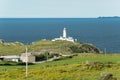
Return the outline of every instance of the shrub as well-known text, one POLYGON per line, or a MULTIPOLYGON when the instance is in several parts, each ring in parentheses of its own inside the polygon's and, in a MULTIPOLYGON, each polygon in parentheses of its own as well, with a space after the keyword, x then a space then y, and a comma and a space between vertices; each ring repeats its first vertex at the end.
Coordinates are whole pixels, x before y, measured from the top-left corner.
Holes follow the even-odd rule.
POLYGON ((41 61, 46 60, 50 58, 54 57, 54 54, 51 54, 46 52, 43 54, 35 55, 36 57, 36 61, 41 61))
POLYGON ((100 53, 101 51, 97 48, 94 46, 90 44, 82 44, 81 46, 75 45, 69 47, 72 51, 74 53, 100 53))

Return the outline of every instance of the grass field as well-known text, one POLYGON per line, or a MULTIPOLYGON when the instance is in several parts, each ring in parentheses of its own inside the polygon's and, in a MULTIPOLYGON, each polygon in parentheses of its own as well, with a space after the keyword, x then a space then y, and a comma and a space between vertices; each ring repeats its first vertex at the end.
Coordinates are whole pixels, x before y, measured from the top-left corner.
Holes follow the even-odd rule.
POLYGON ((64 41, 58 41, 42 40, 38 40, 40 41, 36 41, 30 44, 26 45, 22 43, 18 42, 10 42, 0 43, 0 56, 3 55, 1 56, 6 55, 22 55, 20 54, 25 52, 25 48, 26 46, 28 47, 28 51, 33 53, 34 54, 46 53, 44 52, 47 51, 51 53, 70 53, 74 52, 72 53, 76 52, 80 53, 84 52, 89 53, 87 52, 98 53, 102 52, 93 45, 91 44, 85 44, 78 42, 72 43, 74 42, 64 41))
MULTIPOLYGON (((40 64, 30 65, 29 64, 28 71, 28 76, 27 80, 99 80, 102 73, 103 74, 109 73, 114 74, 112 75, 118 79, 116 80, 120 80, 120 54, 106 54, 108 55, 100 54, 89 54, 83 53, 85 54, 80 54, 77 56, 75 56, 72 58, 67 59, 58 61, 49 62, 40 64), (101 65, 102 64, 92 65, 86 65, 87 63, 91 63, 94 62, 98 62, 103 64, 101 65), (111 64, 108 64, 109 63, 111 64)), ((25 66, 0 66, 0 80, 26 80, 25 73, 25 66)))

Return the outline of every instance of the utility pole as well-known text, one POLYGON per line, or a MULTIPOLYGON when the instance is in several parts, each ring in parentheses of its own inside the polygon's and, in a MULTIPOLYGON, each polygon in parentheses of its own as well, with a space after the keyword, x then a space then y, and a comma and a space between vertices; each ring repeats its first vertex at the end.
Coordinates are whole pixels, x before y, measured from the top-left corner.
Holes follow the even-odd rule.
POLYGON ((26 79, 28 76, 28 55, 27 52, 28 54, 28 49, 26 45, 26 79))

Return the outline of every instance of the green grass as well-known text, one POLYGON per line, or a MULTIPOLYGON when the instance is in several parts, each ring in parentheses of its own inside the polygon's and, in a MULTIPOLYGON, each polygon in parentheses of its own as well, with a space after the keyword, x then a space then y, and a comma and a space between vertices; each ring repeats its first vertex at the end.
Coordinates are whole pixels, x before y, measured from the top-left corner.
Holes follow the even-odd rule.
POLYGON ((98 54, 86 53, 82 53, 84 54, 79 54, 79 56, 76 56, 71 59, 62 60, 58 61, 55 61, 47 63, 42 64, 42 65, 46 64, 44 65, 58 65, 71 64, 78 64, 81 63, 79 64, 84 63, 87 61, 92 62, 92 61, 105 62, 115 62, 119 63, 120 61, 120 54, 108 54, 106 55, 102 54, 98 54))
POLYGON ((25 45, 21 43, 18 42, 0 43, 0 55, 20 55, 20 54, 25 52, 25 46, 28 46, 28 51, 34 53, 32 54, 38 53, 36 54, 41 53, 45 53, 45 51, 51 52, 54 53, 71 53, 75 51, 83 51, 87 52, 85 51, 91 52, 89 51, 94 51, 93 53, 95 52, 96 54, 95 50, 97 49, 95 46, 87 44, 84 44, 76 42, 75 43, 67 41, 56 41, 44 40, 41 40, 37 41, 31 44, 25 45), (84 47, 81 47, 82 46, 84 47))
MULTIPOLYGON (((67 59, 63 60, 56 61, 43 63, 42 64, 30 65, 30 67, 38 67, 50 65, 48 66, 55 66, 53 65, 59 66, 69 64, 79 64, 86 63, 86 61, 93 62, 111 62, 120 63, 120 54, 108 54, 106 55, 102 54, 98 54, 86 53, 82 53, 77 56, 75 56, 72 58, 67 59)), ((12 68, 17 67, 24 67, 22 66, 5 66, 8 67, 12 67, 10 68, 14 67, 12 68)), ((0 66, 0 67, 4 67, 2 66, 0 66)))
MULTIPOLYGON (((74 43, 66 41, 55 41, 55 42, 47 40, 39 40, 41 41, 37 41, 32 44, 27 45, 28 47, 30 52, 40 52, 42 50, 46 50, 59 51, 64 52, 68 51, 67 48, 72 45, 74 45, 74 43)), ((17 42, 19 43, 13 42, 6 43, 5 41, 5 43, 1 43, 0 46, 0 55, 19 55, 24 52, 25 52, 25 47, 26 45, 22 45, 24 44, 17 42)))
MULTIPOLYGON (((72 58, 63 60, 50 62, 39 64, 33 65, 29 65, 28 70, 28 78, 27 80, 99 80, 100 76, 100 74, 109 73, 113 74, 115 78, 116 76, 118 80, 120 80, 120 54, 106 54, 108 55, 100 54, 81 54, 78 56, 76 56, 72 58), (99 70, 99 69, 97 70, 93 68, 94 69, 84 69, 86 61, 91 62, 100 62, 104 63, 108 62, 112 62, 115 63, 110 66, 112 67, 103 67, 103 68, 99 70)), ((26 80, 25 76, 25 66, 0 66, 0 80, 26 80)))

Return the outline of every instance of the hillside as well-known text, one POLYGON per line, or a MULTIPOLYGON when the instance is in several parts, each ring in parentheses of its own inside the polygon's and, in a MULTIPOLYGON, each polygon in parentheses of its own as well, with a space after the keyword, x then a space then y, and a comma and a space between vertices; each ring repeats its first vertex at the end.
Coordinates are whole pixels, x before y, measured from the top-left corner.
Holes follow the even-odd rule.
MULTIPOLYGON (((30 65, 28 67, 28 76, 27 80, 120 80, 120 66, 120 55, 118 54, 105 54, 107 55, 101 54, 94 54, 88 53, 90 54, 81 54, 72 58, 67 59, 58 61, 49 62, 40 64, 30 65), (106 75, 107 74, 112 74, 114 78, 114 79, 100 79, 102 75, 106 75), (115 79, 116 77, 118 79, 115 79)), ((25 66, 0 66, 0 79, 3 80, 26 80, 25 73, 25 66)))
POLYGON ((29 52, 35 53, 36 54, 45 53, 46 51, 50 53, 64 54, 65 53, 101 53, 100 49, 96 48, 94 45, 90 44, 88 44, 76 42, 75 43, 66 41, 54 41, 44 40, 41 40, 34 42, 30 44, 26 45, 22 43, 18 42, 6 42, 0 43, 0 55, 14 55, 12 54, 18 55, 25 52, 25 46, 28 46, 29 52))

